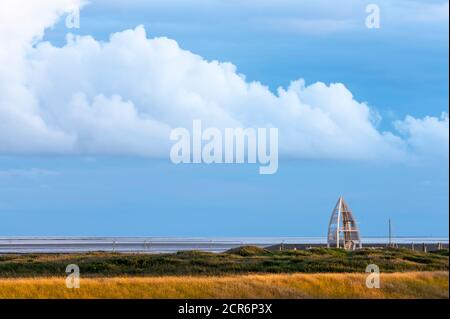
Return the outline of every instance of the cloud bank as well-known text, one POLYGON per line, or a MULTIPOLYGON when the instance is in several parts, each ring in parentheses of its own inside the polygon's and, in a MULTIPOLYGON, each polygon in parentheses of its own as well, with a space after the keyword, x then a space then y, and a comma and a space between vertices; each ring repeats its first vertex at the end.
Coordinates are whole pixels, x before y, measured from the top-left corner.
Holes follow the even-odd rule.
POLYGON ((79 0, 29 2, 30 1, 2 1, 0 11, 0 154, 21 154, 38 153, 61 154, 118 154, 157 157, 168 157, 170 145, 169 132, 174 127, 191 127, 193 119, 201 119, 204 125, 218 127, 279 127, 280 155, 298 158, 349 159, 403 159, 411 157, 448 157, 448 114, 420 119, 410 116, 394 123, 394 132, 383 132, 376 128, 380 116, 365 103, 357 101, 343 83, 328 84, 317 82, 308 86, 303 79, 295 80, 286 88, 279 88, 275 94, 260 82, 248 82, 232 63, 207 60, 179 47, 176 41, 166 38, 148 38, 143 26, 110 35, 109 41, 100 42, 89 36, 67 36, 67 43, 61 48, 40 40, 46 28, 51 27, 71 7, 81 5, 79 0))

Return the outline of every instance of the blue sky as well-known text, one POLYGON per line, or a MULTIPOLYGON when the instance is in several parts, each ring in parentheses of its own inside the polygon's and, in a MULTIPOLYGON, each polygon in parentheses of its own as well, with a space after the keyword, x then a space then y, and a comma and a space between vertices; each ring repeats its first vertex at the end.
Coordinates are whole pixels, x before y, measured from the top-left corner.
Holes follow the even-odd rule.
POLYGON ((329 216, 339 195, 344 195, 354 211, 364 235, 381 236, 386 235, 388 218, 393 218, 395 235, 428 235, 443 236, 447 235, 448 169, 418 170, 411 167, 310 161, 281 162, 278 173, 268 176, 255 174, 257 168, 244 165, 212 166, 173 165, 164 161, 130 158, 90 158, 2 158, 1 165, 6 168, 21 167, 24 171, 16 171, 9 176, 2 176, 2 235, 95 235, 216 236, 320 236, 325 234, 329 216), (29 167, 40 167, 41 171, 28 171, 29 167))
MULTIPOLYGON (((0 235, 78 235, 219 236, 324 236, 333 205, 343 194, 360 223, 362 236, 386 235, 388 218, 393 219, 395 235, 448 236, 449 201, 448 196, 448 114, 446 124, 441 114, 448 111, 448 1, 379 1, 381 12, 381 29, 367 29, 364 24, 367 15, 364 1, 261 1, 127 1, 93 1, 81 10, 80 29, 66 29, 63 16, 43 35, 53 48, 30 49, 29 56, 48 68, 42 74, 38 70, 28 81, 36 93, 43 119, 49 128, 75 129, 89 141, 99 139, 98 144, 78 143, 75 151, 65 149, 64 142, 47 144, 55 135, 35 141, 24 132, 14 135, 0 129, 6 138, 0 140, 0 235), (105 136, 69 120, 52 106, 66 100, 58 92, 68 90, 71 94, 83 89, 89 104, 91 91, 108 97, 118 92, 124 101, 132 101, 138 110, 145 109, 137 92, 113 87, 117 83, 97 81, 83 87, 69 82, 56 93, 58 70, 77 79, 90 70, 91 77, 103 77, 99 66, 93 63, 78 73, 79 68, 65 69, 66 62, 77 52, 82 56, 89 44, 74 46, 78 51, 57 51, 66 46, 66 34, 89 35, 102 43, 111 42, 111 51, 122 43, 131 47, 139 36, 138 31, 113 43, 109 34, 135 28, 140 25, 146 29, 146 38, 165 37, 175 40, 181 49, 193 52, 208 61, 232 62, 248 82, 257 81, 268 87, 275 95, 279 86, 287 88, 292 81, 303 78, 307 86, 317 82, 342 83, 358 103, 366 102, 377 119, 367 125, 378 133, 373 141, 367 140, 368 148, 349 149, 350 156, 344 158, 326 150, 331 147, 313 131, 307 131, 308 135, 297 136, 287 127, 284 136, 309 140, 325 149, 314 152, 309 149, 298 151, 296 142, 289 142, 287 156, 281 155, 278 173, 269 176, 259 175, 254 165, 173 165, 167 157, 152 149, 143 153, 134 150, 142 144, 133 145, 133 149, 112 145, 118 138, 102 143, 105 136), (391 142, 378 142, 385 130, 399 136, 410 154, 390 160, 391 142), (399 120, 407 124, 408 137, 398 132, 399 120), (360 155, 373 149, 377 156, 367 159, 360 155), (421 120, 428 116, 437 119, 426 126, 421 120), (416 120, 407 122, 405 118, 409 115, 416 120), (28 137, 23 143, 20 136, 28 137)), ((131 83, 136 73, 127 71, 127 65, 114 65, 116 55, 104 54, 105 68, 118 69, 131 83)), ((170 123, 173 115, 162 108, 150 115, 166 124, 170 123)), ((114 132, 136 134, 133 128, 118 124, 112 127, 114 132)), ((343 130, 345 139, 358 139, 358 131, 343 130)), ((336 125, 351 126, 353 112, 336 125)), ((0 120, 3 114, 7 128, 16 129, 2 112, 0 100, 0 120)), ((279 121, 282 129, 294 124, 279 121)), ((252 113, 247 123, 257 123, 252 113)), ((134 134, 124 142, 135 141, 134 134)), ((308 102, 314 104, 318 98, 314 97, 308 102)), ((158 95, 152 101, 160 102, 158 95)))

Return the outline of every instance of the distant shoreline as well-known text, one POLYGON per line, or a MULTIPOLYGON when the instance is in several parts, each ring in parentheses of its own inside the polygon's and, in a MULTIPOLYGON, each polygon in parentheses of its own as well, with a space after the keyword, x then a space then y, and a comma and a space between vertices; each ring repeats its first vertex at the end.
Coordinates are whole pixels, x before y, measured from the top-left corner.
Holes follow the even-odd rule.
MULTIPOLYGON (((167 253, 180 251, 193 250, 212 252, 221 252, 244 245, 251 245, 272 250, 295 249, 306 249, 314 247, 326 247, 326 237, 320 237, 77 237, 0 237, 0 254, 11 253, 84 253, 100 251, 107 252, 138 253, 167 253)), ((426 250, 449 249, 449 237, 405 237, 392 237, 392 246, 400 248, 408 248, 416 250, 426 250)), ((363 247, 379 248, 388 246, 389 241, 388 237, 365 237, 363 241, 363 247)))
MULTIPOLYGON (((0 254, 15 253, 84 253, 101 251, 106 252, 137 253, 168 253, 180 251, 193 250, 212 252, 221 252, 241 246, 248 245, 274 250, 293 249, 306 249, 314 247, 326 247, 326 237, 320 237, 77 237, 0 237, 0 254)), ((393 247, 428 251, 440 249, 449 249, 449 237, 394 237, 391 242, 393 247)), ((365 237, 363 241, 363 247, 370 248, 379 248, 388 246, 389 239, 385 237, 365 237)))

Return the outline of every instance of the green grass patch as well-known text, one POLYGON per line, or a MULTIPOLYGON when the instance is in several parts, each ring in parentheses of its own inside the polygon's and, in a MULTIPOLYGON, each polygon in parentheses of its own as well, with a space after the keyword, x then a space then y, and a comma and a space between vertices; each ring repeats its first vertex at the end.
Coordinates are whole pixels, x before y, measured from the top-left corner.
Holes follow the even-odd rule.
POLYGON ((338 249, 314 248, 307 250, 273 251, 251 246, 244 246, 221 253, 212 253, 196 251, 189 251, 170 254, 128 254, 106 253, 68 254, 8 254, 0 255, 0 277, 64 276, 67 264, 78 264, 83 276, 121 276, 202 275, 214 275, 260 273, 331 273, 344 272, 349 273, 364 272, 368 264, 377 264, 382 272, 437 271, 449 271, 449 265, 448 250, 427 253, 405 249, 366 249, 354 251, 346 251, 338 249))

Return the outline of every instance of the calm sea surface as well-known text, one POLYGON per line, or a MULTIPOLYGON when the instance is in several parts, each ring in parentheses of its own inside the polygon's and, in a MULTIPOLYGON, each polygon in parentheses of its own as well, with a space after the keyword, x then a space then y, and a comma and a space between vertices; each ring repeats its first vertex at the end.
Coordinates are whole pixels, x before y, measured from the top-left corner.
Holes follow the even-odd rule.
MULTIPOLYGON (((34 252, 51 253, 86 252, 98 251, 121 252, 150 253, 173 252, 185 250, 198 250, 216 252, 220 252, 232 248, 244 245, 252 245, 263 247, 280 244, 326 244, 326 237, 197 237, 199 238, 191 237, 0 237, 0 253, 30 253, 34 252)), ((448 237, 394 237, 393 242, 400 244, 426 244, 437 243, 448 244, 449 240, 448 237)), ((364 245, 373 243, 383 244, 388 243, 388 237, 367 237, 362 239, 364 245)))

